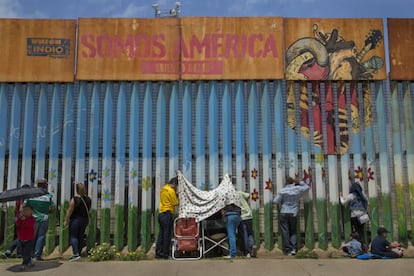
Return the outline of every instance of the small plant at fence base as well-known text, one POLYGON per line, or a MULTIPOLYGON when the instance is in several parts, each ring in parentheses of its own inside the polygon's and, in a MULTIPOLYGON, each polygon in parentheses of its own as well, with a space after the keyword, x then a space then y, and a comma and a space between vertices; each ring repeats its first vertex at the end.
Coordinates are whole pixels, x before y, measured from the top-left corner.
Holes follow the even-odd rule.
POLYGON ((113 244, 112 246, 108 243, 103 243, 101 244, 96 246, 89 251, 89 260, 95 262, 112 260, 131 261, 137 261, 141 260, 146 259, 146 255, 144 251, 140 250, 127 252, 128 253, 122 253, 117 251, 115 246, 113 244))
POLYGON ((319 257, 315 251, 307 249, 302 249, 297 252, 296 258, 301 259, 318 259, 319 257))

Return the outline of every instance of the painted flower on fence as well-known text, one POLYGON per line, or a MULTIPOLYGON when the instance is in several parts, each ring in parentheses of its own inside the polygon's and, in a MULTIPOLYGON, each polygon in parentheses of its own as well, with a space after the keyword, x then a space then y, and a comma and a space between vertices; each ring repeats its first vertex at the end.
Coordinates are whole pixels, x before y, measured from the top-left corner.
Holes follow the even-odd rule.
POLYGON ((146 178, 145 176, 142 180, 142 188, 146 191, 148 191, 151 187, 152 186, 151 179, 148 175, 146 178))
POLYGON ((363 169, 359 166, 358 167, 355 171, 355 178, 361 181, 363 181, 364 177, 363 169))
POLYGON ((251 198, 253 201, 257 201, 259 198, 259 194, 257 190, 256 189, 255 187, 253 191, 251 194, 251 198))
POLYGON ((105 202, 110 202, 111 200, 111 193, 110 189, 106 188, 103 188, 102 193, 102 201, 105 202))
POLYGON ((95 180, 97 180, 97 173, 98 172, 94 171, 94 169, 91 169, 90 173, 89 171, 89 182, 94 183, 95 180))
POLYGON ((110 176, 111 171, 110 168, 105 168, 102 172, 103 177, 107 177, 110 176))
POLYGON ((129 174, 130 178, 135 179, 138 175, 138 173, 136 169, 135 168, 131 169, 131 170, 129 174))
POLYGON ((277 167, 281 169, 284 167, 284 160, 283 159, 279 159, 277 162, 277 167))
POLYGON ((251 177, 254 179, 256 179, 258 175, 258 172, 256 168, 254 168, 251 172, 251 177))
POLYGON ((367 174, 368 181, 370 180, 374 180, 374 174, 375 174, 371 167, 369 167, 367 171, 368 175, 367 174))
POLYGON ((272 183, 272 182, 270 178, 264 183, 266 184, 265 187, 266 190, 272 190, 272 186, 273 188, 272 183))
POLYGON ((56 169, 50 169, 48 175, 48 177, 49 181, 50 181, 56 178, 57 176, 57 174, 56 169))

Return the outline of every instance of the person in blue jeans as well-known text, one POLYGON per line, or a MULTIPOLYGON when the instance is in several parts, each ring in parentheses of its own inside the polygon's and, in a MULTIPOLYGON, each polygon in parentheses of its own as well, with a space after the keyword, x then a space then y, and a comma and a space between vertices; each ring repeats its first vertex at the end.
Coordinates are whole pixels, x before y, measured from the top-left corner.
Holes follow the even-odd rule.
POLYGON ((82 183, 76 183, 76 191, 77 195, 72 198, 69 205, 64 222, 64 226, 67 227, 69 222, 70 243, 72 247, 73 253, 69 260, 70 262, 76 261, 80 259, 80 254, 82 250, 84 241, 84 236, 86 228, 89 222, 89 211, 91 207, 91 199, 87 196, 85 188, 82 183))
MULTIPOLYGON (((25 200, 25 205, 30 205, 34 208, 33 215, 34 219, 35 217, 36 222, 35 226, 34 249, 33 257, 35 261, 40 261, 42 255, 48 229, 49 223, 49 213, 54 211, 55 206, 52 199, 52 194, 47 194, 42 196, 25 200)), ((48 190, 48 183, 46 179, 43 178, 38 180, 37 186, 46 190, 48 190)))
POLYGON ((224 209, 224 213, 226 221, 226 228, 229 241, 229 255, 224 257, 230 259, 237 257, 236 235, 236 231, 240 223, 241 219, 241 210, 239 196, 236 190, 232 186, 232 189, 228 190, 225 195, 225 199, 226 205, 224 209))

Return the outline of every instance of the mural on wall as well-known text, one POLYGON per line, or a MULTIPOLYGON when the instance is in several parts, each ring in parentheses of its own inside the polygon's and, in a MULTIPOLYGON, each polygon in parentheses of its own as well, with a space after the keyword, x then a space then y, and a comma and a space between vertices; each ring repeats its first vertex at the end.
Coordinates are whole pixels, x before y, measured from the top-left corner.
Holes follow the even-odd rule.
MULTIPOLYGON (((311 34, 300 35, 287 45, 285 54, 286 68, 285 74, 287 80, 362 80, 377 79, 375 77, 384 66, 384 58, 383 53, 375 51, 383 39, 383 35, 382 28, 370 28, 355 34, 348 35, 351 27, 346 28, 345 31, 334 24, 324 24, 324 21, 320 22, 313 22, 309 19, 306 24, 294 23, 298 25, 289 30, 289 24, 286 29, 287 38, 292 37, 289 33, 295 33, 297 28, 306 28, 310 30, 311 34)), ((296 19, 287 19, 288 22, 296 19)), ((361 22, 362 26, 366 25, 361 22)))
MULTIPOLYGON (((308 101, 308 94, 306 89, 301 89, 299 102, 300 108, 300 131, 310 141, 310 134, 308 113, 310 108, 315 121, 322 121, 322 111, 326 120, 323 124, 314 126, 313 131, 314 144, 325 149, 328 154, 344 153, 348 151, 350 135, 360 132, 360 109, 356 82, 352 82, 349 89, 350 96, 347 101, 345 80, 346 81, 371 80, 382 79, 385 75, 382 22, 375 19, 298 19, 285 19, 286 50, 285 55, 286 67, 285 72, 287 81, 287 116, 288 124, 291 128, 296 129, 295 109, 296 111, 294 81, 315 81, 312 87, 319 87, 318 81, 336 81, 325 83, 325 96, 322 100, 319 89, 312 89, 312 107, 308 101), (327 145, 323 145, 323 125, 326 125, 326 141, 327 145), (335 119, 335 103, 338 108, 338 117, 335 119), (325 102, 325 109, 322 110, 321 101, 325 102), (337 90, 335 100, 333 89, 337 90), (337 129, 339 133, 339 138, 335 136, 337 129), (349 111, 346 107, 349 100, 349 111)), ((364 122, 364 126, 370 126, 372 119, 370 88, 367 84, 362 91, 364 122)))

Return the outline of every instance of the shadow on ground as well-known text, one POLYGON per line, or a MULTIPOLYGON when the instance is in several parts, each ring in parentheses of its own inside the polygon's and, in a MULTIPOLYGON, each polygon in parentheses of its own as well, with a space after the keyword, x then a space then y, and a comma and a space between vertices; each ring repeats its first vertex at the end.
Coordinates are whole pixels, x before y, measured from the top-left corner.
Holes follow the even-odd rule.
POLYGON ((44 261, 40 262, 36 262, 35 265, 36 266, 26 268, 24 271, 21 270, 21 263, 13 265, 6 269, 8 271, 13 272, 36 272, 48 270, 57 268, 62 265, 62 263, 58 261, 44 261))

